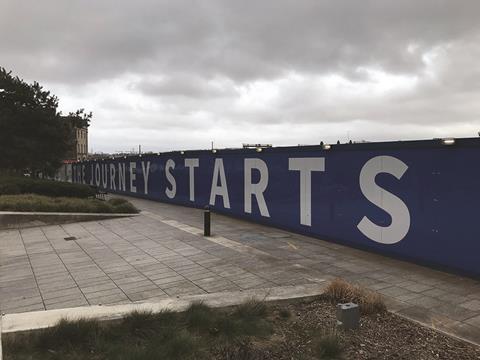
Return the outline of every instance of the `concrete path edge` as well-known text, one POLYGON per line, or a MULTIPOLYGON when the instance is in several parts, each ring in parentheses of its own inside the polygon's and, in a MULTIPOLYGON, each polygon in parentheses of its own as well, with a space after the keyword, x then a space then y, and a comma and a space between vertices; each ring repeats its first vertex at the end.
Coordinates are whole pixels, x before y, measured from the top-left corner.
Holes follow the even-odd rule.
POLYGON ((389 312, 414 323, 433 330, 449 337, 468 343, 476 346, 480 346, 480 344, 476 343, 476 342, 464 337, 455 334, 438 327, 432 326, 415 318, 401 313, 396 310, 388 310, 389 312))
POLYGON ((62 224, 76 222, 91 221, 127 217, 137 216, 140 214, 132 213, 134 214, 120 213, 75 213, 53 212, 22 212, 0 211, 0 230, 8 230, 25 228, 41 226, 62 224))
POLYGON ((70 308, 11 314, 7 314, 2 317, 2 326, 1 330, 3 334, 43 329, 54 325, 61 319, 75 320, 80 318, 87 319, 97 319, 103 321, 116 320, 133 311, 150 311, 155 313, 162 310, 183 311, 194 301, 200 301, 212 307, 225 307, 237 305, 252 298, 267 301, 274 301, 308 297, 322 295, 327 283, 291 286, 285 286, 229 292, 214 293, 162 299, 157 302, 141 302, 130 304, 106 306, 101 305, 70 308))

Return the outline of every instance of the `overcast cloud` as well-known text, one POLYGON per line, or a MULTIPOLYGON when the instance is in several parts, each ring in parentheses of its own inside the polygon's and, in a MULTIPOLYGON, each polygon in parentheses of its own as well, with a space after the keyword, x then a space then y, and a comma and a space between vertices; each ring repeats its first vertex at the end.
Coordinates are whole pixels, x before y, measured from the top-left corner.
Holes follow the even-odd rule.
POLYGON ((94 113, 90 134, 90 146, 95 151, 111 152, 130 149, 142 144, 144 150, 159 151, 177 149, 208 148, 212 139, 218 147, 238 147, 244 142, 290 145, 353 140, 390 140, 458 136, 475 136, 480 129, 480 1, 413 0, 391 1, 252 0, 234 1, 160 1, 0 0, 0 64, 29 82, 36 80, 59 97, 61 109, 66 112, 83 107, 94 113))

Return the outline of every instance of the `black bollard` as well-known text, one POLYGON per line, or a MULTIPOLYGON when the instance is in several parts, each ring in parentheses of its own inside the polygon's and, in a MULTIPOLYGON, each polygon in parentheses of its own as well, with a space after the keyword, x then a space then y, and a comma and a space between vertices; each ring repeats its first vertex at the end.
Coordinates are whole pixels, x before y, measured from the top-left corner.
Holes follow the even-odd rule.
POLYGON ((204 236, 210 236, 211 234, 211 214, 208 206, 206 206, 204 210, 204 236))

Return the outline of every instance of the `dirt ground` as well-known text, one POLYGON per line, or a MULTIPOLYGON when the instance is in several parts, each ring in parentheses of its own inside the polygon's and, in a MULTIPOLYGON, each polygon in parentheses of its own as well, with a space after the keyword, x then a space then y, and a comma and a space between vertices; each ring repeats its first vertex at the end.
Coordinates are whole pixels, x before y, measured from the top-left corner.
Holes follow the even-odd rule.
POLYGON ((336 330, 335 306, 329 302, 321 299, 316 299, 287 304, 272 305, 272 314, 274 325, 273 334, 268 341, 249 342, 217 354, 217 359, 271 359, 286 360, 296 359, 301 360, 325 358, 318 355, 316 343, 321 336, 327 332, 336 333, 342 350, 340 355, 332 358, 349 360, 366 359, 400 359, 411 360, 422 359, 426 360, 433 359, 456 360, 480 359, 480 347, 453 338, 436 331, 424 327, 393 314, 386 312, 380 314, 366 315, 361 315, 360 326, 359 330, 336 330), (287 308, 289 315, 285 315, 287 308))

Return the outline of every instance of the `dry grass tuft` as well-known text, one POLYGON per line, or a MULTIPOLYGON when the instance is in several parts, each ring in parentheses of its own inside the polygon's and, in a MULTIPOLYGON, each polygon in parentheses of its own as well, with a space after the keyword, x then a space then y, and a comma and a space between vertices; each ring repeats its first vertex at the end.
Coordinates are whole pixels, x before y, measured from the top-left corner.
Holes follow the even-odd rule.
POLYGON ((333 331, 327 331, 320 334, 314 339, 313 344, 313 349, 314 353, 318 359, 327 359, 331 360, 338 359, 342 358, 343 346, 340 338, 334 329, 333 331))
POLYGON ((349 283, 342 279, 334 279, 325 290, 324 296, 333 303, 339 303, 352 302, 358 304, 362 313, 365 314, 369 314, 378 313, 386 311, 386 306, 381 295, 377 293, 349 283))

